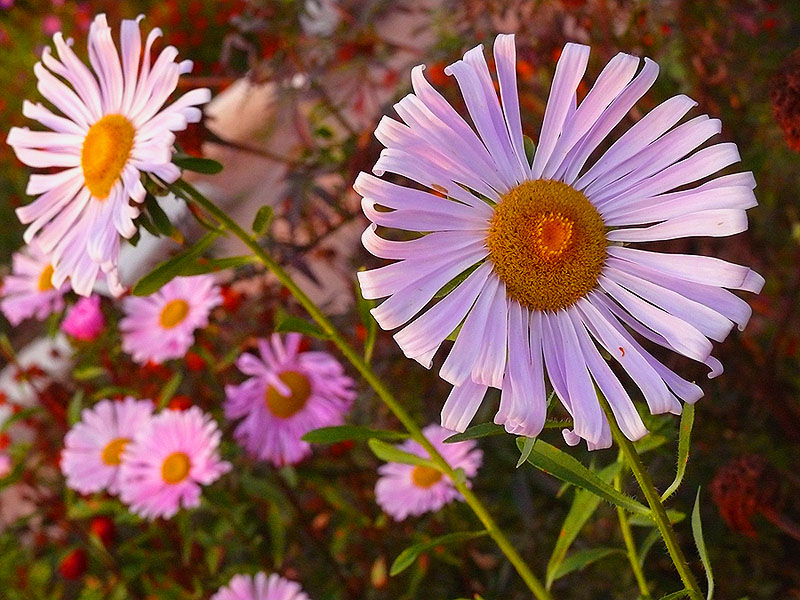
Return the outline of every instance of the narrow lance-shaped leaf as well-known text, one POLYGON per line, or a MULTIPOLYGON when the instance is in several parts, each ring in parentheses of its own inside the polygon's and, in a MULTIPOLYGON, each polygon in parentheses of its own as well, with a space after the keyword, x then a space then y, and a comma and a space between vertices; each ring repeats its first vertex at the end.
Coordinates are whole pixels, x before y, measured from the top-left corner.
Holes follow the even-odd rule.
POLYGON ((520 444, 518 439, 518 446, 520 449, 520 457, 516 464, 516 468, 518 468, 528 460, 532 452, 538 438, 524 438, 524 443, 520 444))
POLYGON ((193 246, 170 259, 161 263, 152 271, 137 282, 132 291, 134 296, 146 296, 156 292, 164 285, 176 277, 191 272, 192 266, 220 234, 216 232, 209 232, 193 246))
POLYGON ((687 597, 690 597, 690 593, 689 590, 684 589, 674 592, 673 592, 661 597, 659 600, 676 600, 687 597))
POLYGON ((691 519, 692 531, 695 543, 706 574, 708 587, 707 596, 707 600, 712 600, 714 591, 714 581, 713 574, 703 534, 700 510, 700 489, 698 489, 691 519))
POLYGON ((144 203, 146 210, 158 232, 166 236, 172 236, 175 228, 170 221, 168 216, 161 207, 157 199, 152 194, 147 194, 144 203))
POLYGON ((423 542, 418 543, 411 546, 402 551, 394 561, 390 569, 390 575, 395 576, 411 566, 420 555, 425 552, 439 546, 458 543, 486 535, 488 532, 484 530, 475 532, 458 532, 445 535, 423 542))
MULTIPOLYGON (((580 531, 596 510, 601 500, 599 496, 588 490, 580 489, 575 492, 571 507, 563 523, 547 566, 546 585, 549 589, 554 581, 559 577, 568 550, 580 531)), ((602 469, 597 475, 604 483, 610 483, 613 479, 622 469, 622 463, 614 462, 602 469)))
POLYGON ((204 174, 217 174, 223 170, 223 165, 215 160, 205 158, 197 157, 182 153, 176 153, 173 157, 172 162, 179 167, 184 170, 196 172, 204 174))
POLYGON ((361 440, 376 439, 395 440, 408 438, 407 434, 400 432, 385 430, 378 430, 363 426, 353 425, 336 426, 324 427, 307 432, 302 438, 305 442, 327 444, 336 443, 349 440, 361 440))
POLYGON ((162 389, 158 399, 157 406, 159 410, 164 408, 167 404, 174 396, 182 381, 183 377, 181 373, 175 373, 165 385, 162 389))
POLYGON ((273 219, 274 211, 272 205, 263 205, 257 212, 252 225, 252 229, 257 235, 261 235, 265 233, 273 219))
POLYGON ((610 555, 619 554, 624 556, 625 552, 618 548, 606 548, 596 548, 581 550, 570 555, 567 559, 562 562, 552 575, 553 580, 560 578, 568 574, 581 569, 610 555))
POLYGON ((432 468, 438 470, 438 467, 430 460, 404 451, 391 444, 378 439, 369 439, 368 444, 373 453, 380 459, 387 462, 395 462, 432 468))
MULTIPOLYGON (((610 486, 570 455, 541 440, 539 440, 532 449, 527 461, 541 470, 569 483, 588 490, 614 505, 619 506, 635 514, 649 515, 650 511, 646 506, 610 486)), ((521 450, 525 444, 525 438, 518 438, 517 443, 521 450)))
POLYGON ((290 332, 295 332, 299 333, 320 339, 327 339, 329 336, 314 324, 304 319, 291 315, 283 315, 277 322, 275 326, 275 331, 279 333, 290 332))
POLYGON ((492 436, 505 434, 504 426, 488 422, 474 425, 469 427, 462 433, 455 434, 445 439, 443 443, 456 443, 469 440, 477 439, 492 436))
POLYGON ((691 433, 694 420, 694 405, 685 403, 681 418, 678 445, 677 469, 675 478, 671 485, 665 490, 661 497, 661 501, 663 502, 678 489, 683 479, 688 461, 690 449, 691 433))

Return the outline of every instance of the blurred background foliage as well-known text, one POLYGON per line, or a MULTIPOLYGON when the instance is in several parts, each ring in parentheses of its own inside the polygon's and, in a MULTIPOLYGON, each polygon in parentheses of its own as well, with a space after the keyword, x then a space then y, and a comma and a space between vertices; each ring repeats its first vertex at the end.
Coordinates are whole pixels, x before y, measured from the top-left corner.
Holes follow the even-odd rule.
MULTIPOLYGON (((773 0, 428 0, 420 1, 158 0, 85 1, 5 0, 0 7, 0 133, 23 124, 22 99, 37 99, 32 68, 52 32, 63 30, 83 53, 88 25, 96 12, 107 12, 111 23, 144 13, 146 29, 155 26, 197 66, 182 86, 206 85, 219 94, 243 77, 255 82, 280 82, 287 95, 301 92, 312 105, 299 129, 303 143, 285 161, 289 180, 275 211, 293 227, 316 220, 307 199, 323 200, 338 215, 313 230, 322 237, 360 216, 348 187, 359 170, 368 170, 380 150, 371 133, 381 114, 391 114, 391 103, 410 91, 410 66, 427 63, 427 76, 455 106, 462 106, 455 83, 442 69, 476 43, 490 43, 497 32, 516 32, 523 127, 535 140, 559 49, 569 40, 592 44, 589 80, 619 51, 650 57, 661 65, 661 78, 631 115, 634 119, 676 92, 697 99, 700 111, 723 120, 722 138, 738 143, 744 168, 755 172, 760 206, 750 212, 751 230, 730 240, 677 240, 665 249, 717 255, 753 267, 767 278, 765 292, 751 301, 755 312, 746 333, 736 333, 717 350, 727 373, 710 383, 702 371, 673 357, 680 370, 697 378, 708 393, 698 406, 688 475, 672 506, 688 514, 698 487, 702 487, 704 528, 718 583, 718 598, 800 598, 800 475, 799 263, 800 249, 800 66, 790 58, 800 42, 800 2, 773 0), (402 34, 388 36, 386 24, 404 18, 402 34), (339 184, 320 188, 320 178, 333 175, 339 184)), ((20 467, 0 483, 2 488, 24 481, 35 510, 20 520, 5 520, 0 535, 0 589, 8 600, 42 598, 205 598, 237 572, 277 571, 301 581, 313 599, 452 599, 480 594, 487 599, 526 598, 509 566, 485 538, 434 550, 397 578, 388 577, 388 566, 402 548, 427 537, 475 527, 466 508, 454 504, 435 515, 394 525, 373 503, 376 461, 363 445, 345 443, 318 449, 314 458, 294 468, 275 469, 249 461, 228 441, 222 454, 236 461, 237 470, 207 490, 203 507, 166 523, 143 524, 108 498, 79 498, 64 489, 56 468, 62 436, 82 405, 120 392, 201 406, 218 416, 223 383, 237 380, 230 358, 273 328, 276 311, 299 312, 277 288, 231 284, 225 305, 184 362, 140 369, 126 362, 113 335, 81 348, 70 382, 40 388, 39 410, 19 413, 37 435, 8 449, 20 467)), ((485 463, 475 485, 537 572, 543 572, 574 493, 538 471, 514 467, 519 454, 511 436, 482 439, 485 463)), ((435 421, 447 389, 436 375, 403 358, 387 334, 380 333, 375 363, 422 423, 435 421)), ((554 592, 559 599, 633 598, 635 586, 624 556, 612 556, 556 582, 554 592)), ((0 147, 0 264, 7 265, 23 233, 12 211, 23 202, 28 173, 4 143, 0 147)), ((665 443, 646 455, 656 482, 663 487, 674 477, 675 417, 658 417, 648 424, 665 443)), ((574 545, 578 549, 621 544, 613 508, 602 504, 574 545)), ((364 389, 351 420, 389 429, 396 424, 364 389)), ((657 546, 650 552, 645 572, 663 590, 675 582, 667 555, 657 546)), ((205 142, 225 143, 201 125, 178 140, 185 151, 202 154, 205 142)), ((292 261, 314 246, 305 238, 274 247, 292 261)), ((366 328, 352 312, 338 317, 343 330, 358 339, 366 328)), ((614 449, 578 457, 599 466, 615 460, 614 449)), ((494 411, 488 402, 475 421, 486 422, 494 411)), ((13 344, 34 334, 24 329, 10 336, 13 344)), ((364 253, 355 250, 354 269, 368 261, 364 253)), ((35 382, 39 372, 27 369, 17 376, 35 382)), ((118 316, 110 303, 104 307, 112 323, 118 316)), ((545 439, 563 446, 556 432, 545 439)), ((688 527, 680 527, 689 548, 688 527)))

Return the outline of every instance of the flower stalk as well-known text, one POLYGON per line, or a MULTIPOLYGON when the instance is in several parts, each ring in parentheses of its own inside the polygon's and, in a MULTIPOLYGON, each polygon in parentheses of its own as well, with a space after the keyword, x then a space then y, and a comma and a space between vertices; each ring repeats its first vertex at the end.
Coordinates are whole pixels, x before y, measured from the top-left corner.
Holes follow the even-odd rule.
POLYGON ((652 516, 660 533, 672 561, 688 593, 693 600, 703 600, 699 585, 689 566, 684 554, 679 545, 676 534, 669 520, 666 510, 654 485, 650 476, 632 442, 623 434, 618 425, 607 401, 601 394, 597 394, 598 399, 608 420, 613 438, 618 445, 626 464, 633 474, 651 510, 652 516))
POLYGON ((263 249, 256 238, 241 227, 222 210, 185 180, 181 179, 171 185, 171 189, 187 201, 200 207, 211 216, 224 228, 241 240, 261 263, 265 265, 279 281, 303 307, 309 315, 337 347, 392 412, 411 436, 426 450, 435 466, 448 476, 499 548, 512 564, 529 589, 538 600, 552 600, 552 596, 530 569, 509 539, 494 520, 486 507, 423 434, 420 427, 384 384, 372 368, 350 344, 322 311, 295 282, 286 270, 263 249))

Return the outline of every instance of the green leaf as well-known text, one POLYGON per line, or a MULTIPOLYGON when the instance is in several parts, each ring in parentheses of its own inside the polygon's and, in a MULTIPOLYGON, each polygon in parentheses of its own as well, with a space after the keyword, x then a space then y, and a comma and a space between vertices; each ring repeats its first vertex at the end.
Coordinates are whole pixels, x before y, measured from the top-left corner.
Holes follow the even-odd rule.
POLYGON ((503 434, 505 431, 503 426, 487 422, 474 425, 468 428, 462 433, 455 434, 445 439, 443 443, 456 443, 464 441, 499 435, 503 434))
POLYGON ((684 589, 665 595, 658 600, 677 600, 681 598, 690 597, 690 593, 688 589, 684 589))
MULTIPOLYGON (((655 527, 656 525, 655 521, 650 516, 636 515, 632 515, 629 519, 629 524, 633 526, 648 527, 655 527)), ((671 524, 674 524, 680 522, 685 519, 686 514, 677 510, 669 509, 671 510, 667 510, 667 516, 671 524)))
POLYGON ((253 221, 252 228, 257 235, 263 235, 266 231, 271 223, 274 215, 274 211, 272 205, 263 205, 257 212, 253 221))
POLYGON ((75 369, 72 374, 73 378, 79 381, 86 381, 100 377, 106 374, 106 370, 102 367, 95 365, 86 365, 75 369))
MULTIPOLYGON (((546 585, 548 590, 557 577, 565 561, 566 553, 582 528, 591 517, 599 505, 601 498, 592 492, 584 489, 579 489, 575 493, 570 509, 563 523, 547 566, 546 585)), ((623 465, 619 462, 614 462, 602 469, 597 475, 604 483, 610 483, 621 470, 623 465)))
POLYGON ((441 298, 448 295, 451 292, 469 276, 474 271, 483 263, 477 263, 472 265, 456 276, 438 290, 434 296, 434 298, 441 298))
POLYGON ((445 535, 412 545, 401 552, 393 562, 390 569, 390 576, 395 576, 405 570, 414 563, 421 554, 438 546, 463 542, 468 540, 487 535, 487 530, 473 532, 458 532, 445 535))
POLYGON ((429 459, 405 452, 393 445, 378 439, 373 439, 368 440, 368 445, 373 453, 380 459, 387 462, 395 462, 427 467, 439 470, 437 466, 429 459))
MULTIPOLYGON (((649 515, 650 511, 647 507, 630 497, 614 489, 611 485, 607 484, 573 457, 543 441, 539 440, 532 449, 527 461, 541 470, 567 482, 590 491, 611 503, 635 514, 649 515)), ((524 448, 526 438, 517 438, 517 444, 520 449, 524 448)))
POLYGON ((386 430, 379 430, 357 425, 342 425, 319 428, 308 432, 302 436, 302 440, 310 443, 329 444, 350 440, 363 440, 374 439, 395 440, 409 438, 405 433, 386 430))
POLYGON ((196 261, 220 234, 216 232, 209 232, 193 246, 168 260, 159 264, 156 268, 137 282, 132 291, 134 296, 146 296, 156 292, 164 285, 176 277, 191 272, 192 267, 196 261))
POLYGON ((688 461, 690 448, 691 434, 694 418, 694 405, 687 403, 684 405, 680 423, 680 429, 678 445, 677 472, 674 480, 670 486, 665 490, 661 497, 661 501, 663 502, 678 489, 683 479, 688 461))
POLYGON ((518 439, 518 446, 520 449, 521 455, 516 464, 516 468, 518 468, 528 460, 532 452, 538 438, 524 438, 524 442, 521 446, 518 439))
POLYGON ((560 578, 574 571, 582 569, 590 564, 602 559, 610 555, 617 554, 626 555, 623 550, 615 548, 594 548, 592 549, 580 550, 570 555, 567 559, 562 562, 552 575, 553 580, 560 578))
POLYGON ((145 205, 147 212, 156 228, 160 233, 166 236, 172 236, 175 230, 167 215, 163 210, 154 196, 148 193, 145 198, 145 205))
POLYGON ((369 364, 371 360, 377 335, 377 324, 370 311, 377 303, 373 300, 368 300, 363 297, 360 286, 356 279, 355 286, 355 292, 357 309, 362 323, 366 330, 366 336, 364 342, 364 360, 369 364))
POLYGON ((70 426, 73 425, 79 421, 82 409, 84 397, 83 391, 79 389, 73 396, 68 404, 67 413, 67 421, 70 426))
POLYGON ((163 388, 157 402, 157 406, 159 410, 163 409, 174 396, 183 379, 183 375, 178 372, 173 375, 163 388))
POLYGON ((524 148, 527 159, 530 165, 532 163, 534 158, 536 145, 529 136, 525 135, 523 136, 524 142, 524 148))
POLYGON ((187 266, 183 274, 187 276, 218 272, 224 270, 258 262, 258 260, 252 255, 242 255, 222 258, 199 259, 193 264, 187 266))
POLYGON ((661 539, 661 535, 658 529, 654 528, 647 536, 639 549, 638 560, 640 566, 643 567, 647 556, 654 544, 661 539))
POLYGON ((299 333, 320 339, 326 339, 330 337, 313 323, 302 318, 291 315, 285 315, 276 322, 275 331, 280 333, 287 332, 295 332, 299 333))
POLYGON ((705 570, 708 585, 707 600, 712 600, 714 591, 714 578, 703 534, 700 510, 700 489, 698 489, 692 513, 691 521, 693 537, 703 566, 705 570))
POLYGON ((212 175, 223 171, 223 165, 216 161, 211 159, 196 157, 181 153, 176 153, 173 157, 172 162, 181 169, 189 171, 212 175))

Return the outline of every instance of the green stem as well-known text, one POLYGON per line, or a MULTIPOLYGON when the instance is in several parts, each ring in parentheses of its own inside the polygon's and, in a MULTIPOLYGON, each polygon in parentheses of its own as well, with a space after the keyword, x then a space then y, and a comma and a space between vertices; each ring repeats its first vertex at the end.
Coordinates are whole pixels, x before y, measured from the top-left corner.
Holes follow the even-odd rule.
POLYGON ((537 599, 542 600, 552 600, 552 596, 533 573, 491 516, 487 509, 446 460, 423 434, 421 429, 357 351, 346 340, 330 320, 296 283, 286 271, 263 249, 255 238, 243 229, 222 210, 184 180, 179 180, 171 186, 187 200, 195 202, 244 243, 289 291, 372 388, 378 396, 394 414, 415 441, 425 449, 436 466, 451 479, 454 485, 537 599))
POLYGON ((679 545, 676 534, 670 522, 665 508, 648 472, 643 464, 634 444, 622 433, 618 426, 608 403, 602 394, 598 394, 598 399, 607 417, 613 437, 617 443, 628 467, 632 472, 651 509, 651 513, 675 567, 686 589, 694 600, 702 600, 702 595, 698 584, 679 545))
MULTIPOLYGON (((622 535, 627 551, 628 558, 641 594, 642 600, 650 600, 651 597, 648 585, 638 558, 638 554, 637 550, 628 519, 627 514, 623 508, 617 507, 618 518, 622 535)), ((622 487, 621 483, 622 475, 618 473, 614 479, 614 488, 621 492, 622 487)))

